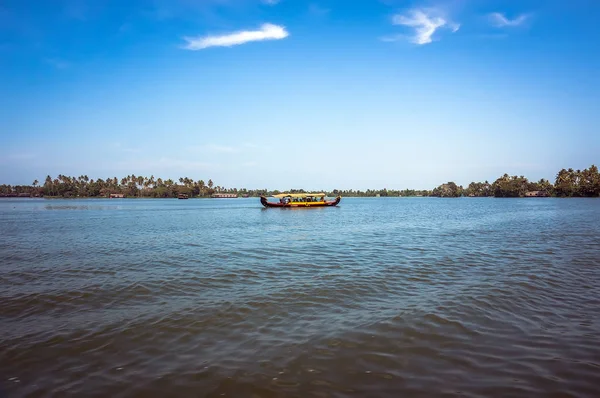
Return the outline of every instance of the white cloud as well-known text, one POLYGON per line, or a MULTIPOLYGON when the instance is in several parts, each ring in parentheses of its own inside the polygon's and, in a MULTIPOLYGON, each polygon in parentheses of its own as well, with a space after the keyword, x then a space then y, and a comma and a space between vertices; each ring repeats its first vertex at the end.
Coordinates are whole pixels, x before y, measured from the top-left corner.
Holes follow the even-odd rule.
MULTIPOLYGON (((400 25, 414 28, 414 35, 410 39, 413 43, 421 45, 431 43, 433 34, 440 28, 445 27, 449 28, 452 32, 456 32, 461 25, 448 22, 444 17, 438 16, 436 10, 414 9, 409 11, 407 15, 398 14, 393 16, 392 21, 393 25, 400 25)), ((385 41, 394 41, 403 36, 392 36, 381 39, 385 41)))
POLYGON ((259 30, 249 31, 239 31, 228 34, 197 37, 183 37, 187 44, 182 48, 189 50, 200 50, 212 47, 229 47, 254 41, 275 40, 284 39, 290 35, 283 26, 267 23, 262 25, 259 30))
POLYGON ((509 19, 502 13, 495 12, 488 15, 492 24, 497 27, 509 27, 518 26, 524 23, 529 17, 525 14, 519 15, 513 19, 509 19))

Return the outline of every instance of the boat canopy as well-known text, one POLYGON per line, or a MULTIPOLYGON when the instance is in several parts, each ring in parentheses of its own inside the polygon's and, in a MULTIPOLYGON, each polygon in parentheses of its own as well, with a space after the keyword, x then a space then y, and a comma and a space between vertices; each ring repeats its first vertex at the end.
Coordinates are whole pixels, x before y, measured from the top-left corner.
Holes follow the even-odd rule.
POLYGON ((280 198, 289 197, 296 198, 317 197, 323 197, 327 195, 324 193, 296 193, 292 194, 288 193, 281 193, 283 194, 279 194, 273 195, 273 197, 280 198))

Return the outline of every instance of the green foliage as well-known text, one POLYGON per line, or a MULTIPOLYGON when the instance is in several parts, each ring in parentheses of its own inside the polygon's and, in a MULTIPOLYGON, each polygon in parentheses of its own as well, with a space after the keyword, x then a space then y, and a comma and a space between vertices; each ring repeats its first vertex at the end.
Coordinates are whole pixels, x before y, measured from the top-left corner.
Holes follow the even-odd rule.
POLYGON ((520 176, 521 177, 513 176, 511 177, 506 174, 496 180, 492 185, 492 189, 495 197, 523 197, 528 191, 529 182, 526 177, 520 176))
POLYGON ((471 182, 468 187, 464 191, 464 196, 475 197, 486 197, 493 196, 493 192, 491 184, 488 183, 488 181, 482 182, 484 183, 478 182, 471 182))
POLYGON ((597 167, 595 165, 591 165, 590 167, 582 171, 569 168, 568 170, 562 169, 557 174, 554 187, 556 196, 563 197, 595 197, 600 196, 600 174, 597 167))
POLYGON ((453 182, 449 182, 439 186, 433 190, 431 196, 440 197, 459 197, 463 195, 464 190, 462 186, 458 186, 453 182))

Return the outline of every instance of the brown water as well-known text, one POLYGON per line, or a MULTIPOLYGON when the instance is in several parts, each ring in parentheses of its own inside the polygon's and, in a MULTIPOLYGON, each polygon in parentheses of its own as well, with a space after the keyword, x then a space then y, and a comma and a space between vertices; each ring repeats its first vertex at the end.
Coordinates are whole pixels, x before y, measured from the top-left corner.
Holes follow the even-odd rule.
POLYGON ((0 396, 125 396, 156 397, 175 396, 289 397, 331 396, 426 397, 461 394, 467 396, 584 396, 600 397, 600 199, 360 199, 344 198, 339 208, 287 210, 261 208, 258 199, 208 200, 0 200, 0 396))

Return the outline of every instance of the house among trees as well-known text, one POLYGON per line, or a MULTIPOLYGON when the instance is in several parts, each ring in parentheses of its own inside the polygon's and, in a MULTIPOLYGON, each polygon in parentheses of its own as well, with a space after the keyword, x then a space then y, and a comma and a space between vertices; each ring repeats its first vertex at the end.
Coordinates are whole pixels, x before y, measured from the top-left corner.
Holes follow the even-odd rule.
POLYGON ((541 191, 537 190, 539 191, 529 191, 525 193, 525 197, 547 197, 549 196, 547 192, 545 191, 541 191))

